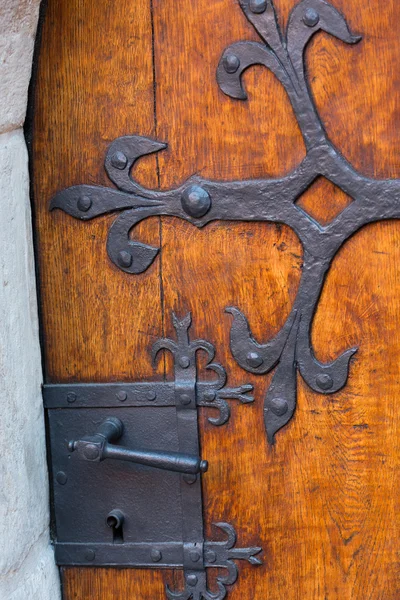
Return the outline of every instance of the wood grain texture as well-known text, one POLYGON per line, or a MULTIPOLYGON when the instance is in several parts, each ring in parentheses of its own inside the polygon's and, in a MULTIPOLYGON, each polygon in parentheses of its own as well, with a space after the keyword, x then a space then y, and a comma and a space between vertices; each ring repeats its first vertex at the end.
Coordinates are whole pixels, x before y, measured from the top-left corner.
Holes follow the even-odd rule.
MULTIPOLYGON (((170 311, 193 313, 193 334, 213 341, 234 385, 249 381, 257 387, 254 406, 234 406, 229 424, 217 430, 201 414, 202 452, 211 468, 204 478, 206 535, 217 536, 211 524, 225 519, 236 527, 241 545, 260 544, 265 548, 263 567, 240 566, 239 580, 228 593, 231 600, 397 600, 400 596, 400 505, 399 501, 400 415, 398 408, 400 349, 398 331, 400 320, 400 223, 383 223, 366 227, 343 246, 329 274, 313 326, 313 343, 319 358, 328 361, 350 346, 360 345, 346 389, 330 397, 314 394, 300 380, 298 406, 294 420, 278 434, 275 448, 266 445, 262 416, 263 397, 271 377, 251 377, 235 364, 229 352, 229 318, 224 307, 235 304, 248 315, 254 334, 265 341, 282 326, 295 296, 301 272, 301 245, 289 228, 268 224, 214 223, 200 230, 171 217, 142 224, 140 235, 144 242, 162 238, 162 254, 147 273, 131 278, 116 270, 105 256, 105 241, 110 218, 82 224, 60 213, 48 215, 48 200, 53 192, 76 182, 106 183, 102 160, 109 141, 126 133, 152 134, 170 146, 157 158, 162 188, 180 183, 193 173, 217 179, 284 175, 300 162, 306 152, 284 89, 269 72, 256 68, 245 74, 250 101, 241 104, 224 96, 216 86, 215 71, 222 50, 234 40, 258 39, 234 0, 193 0, 190 4, 167 0, 152 0, 156 89, 154 113, 150 2, 120 2, 116 12, 105 2, 50 0, 39 71, 34 158, 37 227, 47 377, 53 380, 90 380, 149 377, 153 374, 146 352, 150 341, 161 333, 163 320, 170 334, 170 311)), ((345 15, 352 30, 365 36, 358 46, 347 46, 323 33, 313 40, 306 54, 313 95, 329 135, 346 157, 367 176, 400 177, 398 137, 400 126, 400 44, 396 24, 400 19, 400 5, 394 1, 332 0, 345 15)), ((180 574, 128 571, 67 569, 64 576, 66 600, 164 598, 162 580, 171 581, 180 574)), ((307 201, 323 216, 335 211, 335 196, 323 181, 308 194, 307 201)), ((143 184, 158 186, 156 160, 149 157, 135 170, 143 184)), ((275 5, 284 23, 295 0, 276 0, 275 5)))
MULTIPOLYGON (((154 135, 152 40, 150 5, 148 0, 120 2, 118 11, 107 1, 74 0, 66 2, 50 0, 45 20, 37 83, 34 131, 34 179, 36 230, 40 259, 40 290, 43 308, 42 321, 47 379, 57 381, 90 380, 94 381, 132 378, 153 375, 147 349, 161 334, 160 266, 156 262, 144 276, 129 277, 110 265, 105 246, 105 239, 113 217, 105 217, 87 224, 79 224, 60 211, 48 212, 49 202, 55 192, 68 186, 84 182, 93 184, 108 185, 109 181, 104 170, 104 159, 107 147, 115 137, 139 131, 144 135, 154 135)), ((157 184, 155 159, 150 157, 137 167, 141 178, 148 186, 157 184)), ((157 217, 140 226, 139 234, 144 241, 159 240, 159 222, 157 217)))

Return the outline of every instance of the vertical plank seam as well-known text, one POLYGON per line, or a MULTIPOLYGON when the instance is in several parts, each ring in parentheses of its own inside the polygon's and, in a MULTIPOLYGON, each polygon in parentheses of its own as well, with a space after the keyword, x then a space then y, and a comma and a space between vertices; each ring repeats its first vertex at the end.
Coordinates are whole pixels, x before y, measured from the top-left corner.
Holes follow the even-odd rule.
MULTIPOLYGON (((150 0, 151 36, 152 34, 152 66, 153 88, 153 113, 155 138, 158 139, 157 101, 157 88, 156 73, 155 50, 155 34, 154 9, 153 0, 150 0)), ((162 266, 163 242, 163 229, 162 216, 158 217, 159 223, 159 246, 160 250, 159 255, 159 280, 160 294, 161 314, 162 336, 165 337, 165 307, 163 283, 163 270, 162 266)), ((157 152, 155 156, 156 162, 157 184, 159 190, 161 187, 161 182, 159 160, 157 152)), ((162 359, 163 361, 163 371, 164 381, 166 378, 166 357, 164 352, 162 359)))

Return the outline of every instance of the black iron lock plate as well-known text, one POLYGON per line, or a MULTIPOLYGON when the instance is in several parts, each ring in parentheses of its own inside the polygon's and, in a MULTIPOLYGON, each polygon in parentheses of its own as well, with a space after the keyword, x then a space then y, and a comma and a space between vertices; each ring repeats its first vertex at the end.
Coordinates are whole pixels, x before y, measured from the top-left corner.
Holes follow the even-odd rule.
POLYGON ((235 582, 238 572, 234 559, 244 559, 255 565, 261 563, 256 555, 262 550, 258 547, 237 548, 234 528, 228 523, 216 523, 226 533, 223 541, 204 540, 201 477, 209 465, 200 456, 198 428, 198 408, 202 406, 218 410, 217 416, 210 416, 208 421, 218 426, 227 422, 230 415, 229 399, 236 399, 246 404, 253 401, 250 384, 232 388, 226 387, 226 372, 220 364, 213 362, 214 346, 203 340, 190 341, 188 331, 191 323, 190 314, 181 320, 173 315, 177 339, 161 339, 153 346, 153 359, 162 348, 171 351, 174 359, 174 381, 103 384, 60 384, 44 386, 44 398, 49 420, 56 539, 55 544, 56 558, 58 565, 181 568, 185 571, 185 590, 177 592, 167 589, 168 598, 224 598, 226 593, 225 585, 235 582), (202 349, 208 356, 208 369, 215 372, 216 379, 199 381, 196 354, 202 349), (207 586, 206 567, 218 567, 227 570, 217 577, 217 592, 210 592, 207 586))

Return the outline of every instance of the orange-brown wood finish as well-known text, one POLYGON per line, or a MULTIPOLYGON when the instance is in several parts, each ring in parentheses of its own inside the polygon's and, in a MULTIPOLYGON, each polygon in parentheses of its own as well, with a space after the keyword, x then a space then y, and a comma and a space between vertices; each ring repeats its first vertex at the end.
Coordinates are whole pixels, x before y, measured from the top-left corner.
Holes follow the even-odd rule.
MULTIPOLYGON (((210 523, 225 520, 235 525, 242 546, 253 544, 264 546, 264 565, 256 569, 241 564, 238 582, 228 591, 231 600, 397 600, 400 596, 400 412, 396 404, 400 389, 400 274, 400 223, 382 223, 364 228, 341 249, 328 276, 313 326, 313 341, 318 357, 328 361, 348 347, 359 345, 346 389, 330 397, 315 394, 300 381, 296 416, 278 435, 274 449, 266 444, 262 414, 263 396, 271 377, 252 377, 240 369, 230 356, 228 304, 238 306, 249 318, 254 334, 265 340, 281 328, 295 296, 301 272, 302 245, 288 228, 269 224, 213 223, 200 231, 174 218, 153 219, 140 226, 140 239, 163 247, 153 266, 141 276, 129 276, 116 269, 106 256, 105 243, 110 217, 82 224, 61 212, 47 213, 52 193, 75 183, 107 183, 103 162, 107 144, 120 135, 136 133, 169 142, 168 151, 142 160, 134 172, 144 185, 165 188, 178 184, 194 172, 210 178, 225 179, 283 175, 304 158, 304 146, 284 90, 271 74, 256 67, 245 75, 250 101, 241 103, 225 97, 216 86, 215 71, 222 51, 230 42, 257 37, 234 0, 193 0, 189 3, 172 0, 123 0, 117 4, 101 0, 49 0, 37 78, 33 159, 36 225, 46 377, 50 381, 99 381, 161 377, 151 366, 147 349, 163 332, 170 333, 170 311, 193 313, 193 334, 213 341, 233 383, 254 382, 256 403, 234 408, 229 424, 217 430, 201 417, 202 455, 211 462, 204 479, 204 514, 208 536, 216 535, 210 523)), ((330 137, 347 158, 367 176, 400 177, 398 133, 400 126, 400 43, 396 25, 400 19, 400 5, 394 0, 331 0, 344 13, 352 30, 364 36, 359 46, 348 46, 323 34, 313 39, 306 56, 314 98, 330 137)), ((164 599, 164 582, 179 581, 180 573, 102 569, 64 569, 64 600, 164 599)), ((346 199, 333 192, 329 184, 321 180, 307 193, 306 206, 327 220, 346 199)), ((275 5, 284 23, 295 0, 275 0, 275 5)))

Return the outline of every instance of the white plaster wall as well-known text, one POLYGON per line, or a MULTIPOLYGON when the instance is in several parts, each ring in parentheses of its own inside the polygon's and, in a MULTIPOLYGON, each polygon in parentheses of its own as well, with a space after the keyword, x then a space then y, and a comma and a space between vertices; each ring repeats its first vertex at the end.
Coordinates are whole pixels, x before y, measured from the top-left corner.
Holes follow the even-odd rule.
POLYGON ((41 392, 41 367, 32 239, 27 150, 22 130, 25 114, 39 4, 39 0, 0 0, 0 600, 60 600, 59 578, 49 538, 49 510, 44 421, 41 392))

